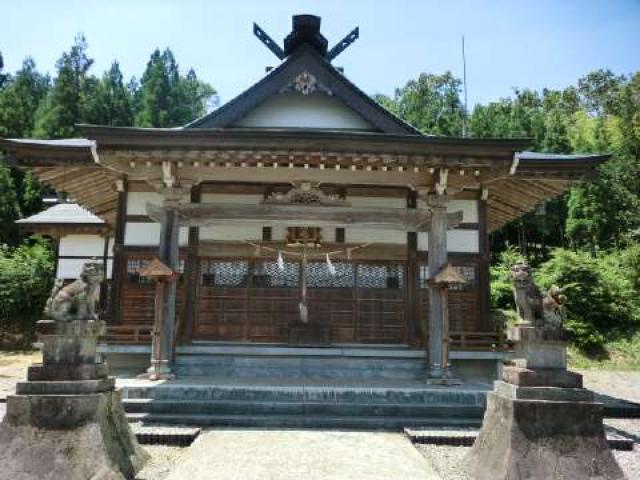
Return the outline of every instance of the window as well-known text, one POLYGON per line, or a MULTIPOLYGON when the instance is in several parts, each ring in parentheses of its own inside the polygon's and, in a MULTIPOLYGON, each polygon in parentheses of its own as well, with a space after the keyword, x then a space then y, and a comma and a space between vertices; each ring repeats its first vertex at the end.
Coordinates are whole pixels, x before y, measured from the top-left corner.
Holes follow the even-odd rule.
POLYGON ((388 264, 384 265, 376 264, 358 264, 358 288, 375 288, 398 289, 404 287, 404 266, 401 264, 388 264))
POLYGON ((202 259, 200 266, 200 284, 207 287, 228 288, 239 287, 243 287, 247 285, 249 273, 249 266, 247 261, 243 260, 224 260, 226 261, 218 260, 202 259))

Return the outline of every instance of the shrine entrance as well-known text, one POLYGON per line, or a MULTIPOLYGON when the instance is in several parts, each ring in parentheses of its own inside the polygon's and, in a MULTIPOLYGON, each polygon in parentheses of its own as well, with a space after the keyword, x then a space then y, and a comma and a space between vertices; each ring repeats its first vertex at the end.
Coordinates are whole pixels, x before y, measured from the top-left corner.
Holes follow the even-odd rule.
POLYGON ((326 262, 313 260, 306 261, 289 259, 280 261, 268 258, 225 258, 201 257, 199 263, 196 317, 192 337, 197 340, 290 343, 290 325, 300 320, 300 304, 303 287, 306 287, 308 323, 328 327, 330 343, 377 343, 398 344, 407 343, 407 321, 406 308, 407 286, 406 261, 359 261, 335 260, 330 270, 326 262))

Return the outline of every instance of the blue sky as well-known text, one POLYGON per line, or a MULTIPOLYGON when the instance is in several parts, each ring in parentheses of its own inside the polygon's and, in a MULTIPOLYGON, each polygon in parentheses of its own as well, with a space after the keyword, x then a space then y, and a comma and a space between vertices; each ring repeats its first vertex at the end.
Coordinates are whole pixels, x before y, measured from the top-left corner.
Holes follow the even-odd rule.
POLYGON ((89 0, 25 1, 0 0, 0 48, 5 60, 5 70, 16 70, 25 56, 32 55, 40 70, 53 72, 56 59, 70 46, 76 33, 84 32, 89 44, 89 53, 95 60, 94 73, 101 74, 115 58, 119 60, 126 77, 140 76, 152 49, 169 46, 174 52, 183 71, 192 65, 200 77, 217 87, 223 101, 228 100, 262 77, 265 66, 277 65, 278 60, 251 34, 254 20, 279 42, 289 32, 292 14, 310 13, 322 16, 322 30, 332 46, 356 25, 360 25, 360 39, 333 62, 345 68, 345 73, 366 92, 392 94, 394 89, 424 71, 438 73, 449 70, 462 77, 461 36, 466 36, 469 103, 486 102, 510 95, 513 87, 556 88, 567 86, 589 71, 606 67, 617 73, 629 73, 640 70, 640 0, 472 1, 345 1, 325 0, 269 1, 123 0, 93 1, 89 0))

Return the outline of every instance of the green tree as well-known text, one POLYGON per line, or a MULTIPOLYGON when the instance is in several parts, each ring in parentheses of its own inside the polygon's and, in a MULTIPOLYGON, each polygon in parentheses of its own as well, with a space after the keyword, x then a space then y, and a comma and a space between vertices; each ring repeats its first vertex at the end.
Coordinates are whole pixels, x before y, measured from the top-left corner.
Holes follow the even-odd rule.
POLYGON ((0 136, 11 137, 27 137, 33 134, 36 113, 38 106, 49 90, 49 77, 38 72, 33 60, 29 57, 24 60, 21 68, 11 79, 0 93, 0 136))
POLYGON ((82 114, 86 111, 86 105, 89 94, 95 87, 96 79, 89 76, 88 72, 94 61, 87 56, 87 43, 85 37, 81 34, 76 37, 74 44, 68 52, 64 52, 56 64, 57 74, 51 90, 38 110, 36 117, 35 136, 49 138, 67 138, 79 135, 76 124, 84 121, 82 114))
POLYGON ((20 233, 18 227, 15 223, 16 219, 20 218, 20 210, 15 183, 13 177, 9 168, 0 163, 0 223, 2 227, 0 230, 0 244, 16 245, 21 239, 20 233))
POLYGON ((404 87, 396 89, 393 102, 387 102, 386 106, 391 107, 391 111, 425 133, 449 136, 461 135, 464 115, 464 109, 460 98, 461 82, 448 71, 441 75, 422 73, 417 79, 409 81, 404 87))
POLYGON ((4 65, 4 61, 1 51, 0 54, 0 91, 8 82, 10 78, 11 77, 7 74, 3 73, 4 65))
POLYGON ((174 56, 170 49, 166 49, 162 52, 157 48, 152 54, 140 81, 140 85, 136 92, 136 110, 135 121, 136 125, 144 127, 172 127, 182 125, 205 113, 209 101, 215 98, 215 90, 208 84, 199 80, 194 71, 190 70, 186 77, 180 75, 178 66, 174 56))
POLYGON ((92 94, 88 97, 84 107, 83 120, 89 123, 114 126, 133 126, 133 113, 132 96, 131 92, 124 83, 123 76, 117 61, 114 61, 108 71, 104 73, 102 78, 92 86, 92 94))

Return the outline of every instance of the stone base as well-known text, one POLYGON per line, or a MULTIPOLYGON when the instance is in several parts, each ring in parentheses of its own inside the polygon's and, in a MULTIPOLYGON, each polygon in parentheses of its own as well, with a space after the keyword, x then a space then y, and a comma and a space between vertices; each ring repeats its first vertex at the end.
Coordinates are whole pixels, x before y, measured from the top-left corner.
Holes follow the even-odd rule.
POLYGON ((547 387, 529 387, 523 388, 496 381, 496 389, 487 395, 487 405, 482 428, 466 461, 465 466, 471 477, 478 480, 492 479, 499 480, 548 480, 553 479, 574 480, 616 480, 625 478, 608 447, 602 423, 603 405, 589 400, 589 394, 580 393, 580 389, 566 389, 547 387))
POLYGON ((119 392, 110 391, 91 395, 14 395, 7 398, 7 413, 0 427, 0 479, 23 480, 116 480, 133 479, 150 456, 140 447, 129 427, 122 407, 119 392))
POLYGON ((538 368, 534 370, 515 366, 503 366, 503 380, 507 383, 523 387, 546 387, 569 388, 583 388, 583 383, 582 375, 564 369, 556 368, 538 368))
POLYGON ((567 355, 566 342, 561 329, 549 329, 541 327, 536 327, 528 325, 517 324, 508 331, 508 337, 514 344, 512 357, 514 358, 513 363, 519 367, 532 369, 545 368, 566 369, 567 365, 567 355))
POLYGON ((177 377, 172 372, 168 365, 168 362, 162 364, 154 365, 152 360, 152 365, 148 368, 146 372, 141 374, 136 377, 140 379, 145 379, 155 381, 173 380, 177 377))
POLYGON ((324 325, 315 323, 293 322, 289 324, 289 343, 293 345, 307 345, 311 346, 316 345, 327 345, 331 343, 331 331, 328 325, 324 325))
POLYGON ((29 367, 27 371, 27 377, 28 381, 80 381, 107 378, 109 370, 106 362, 100 363, 91 363, 69 364, 62 363, 58 364, 35 364, 29 367))

